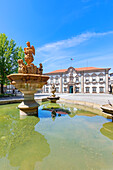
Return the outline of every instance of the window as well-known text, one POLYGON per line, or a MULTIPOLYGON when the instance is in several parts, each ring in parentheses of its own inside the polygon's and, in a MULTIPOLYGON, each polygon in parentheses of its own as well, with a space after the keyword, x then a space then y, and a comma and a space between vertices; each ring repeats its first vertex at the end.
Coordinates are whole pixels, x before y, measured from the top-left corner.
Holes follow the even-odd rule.
POLYGON ((88 90, 91 88, 87 87, 86 88, 86 93, 87 93, 91 92, 88 90))
POLYGON ((48 93, 49 92, 49 88, 47 86, 46 88, 46 92, 48 93))
POLYGON ((67 92, 67 88, 65 86, 64 88, 64 92, 67 92))
POLYGON ((102 82, 103 82, 103 78, 100 78, 99 81, 102 82))
POLYGON ((56 87, 56 91, 58 94, 59 90, 59 87, 56 87))
POLYGON ((80 82, 79 81, 79 77, 76 77, 76 83, 80 82))
POLYGON ((53 77, 51 75, 50 79, 53 80, 53 77))
POLYGON ((51 84, 53 84, 53 80, 51 80, 51 84))
POLYGON ((76 87, 75 90, 76 93, 80 92, 79 91, 79 87, 76 87))
POLYGON ((87 79, 86 77, 86 83, 90 82, 89 81, 88 77, 87 79))
POLYGON ((57 77, 55 83, 58 84, 59 82, 57 77))
POLYGON ((64 77, 64 83, 68 82, 67 81, 66 77, 65 79, 64 77))
POLYGON ((96 78, 92 78, 92 81, 95 82, 96 82, 96 78))
POLYGON ((92 87, 92 92, 95 93, 96 93, 96 87, 92 87))
POLYGON ((56 77, 55 80, 56 83, 58 83, 58 77, 56 77))
POLYGON ((103 93, 104 91, 104 87, 100 87, 99 90, 100 88, 100 93, 103 93))

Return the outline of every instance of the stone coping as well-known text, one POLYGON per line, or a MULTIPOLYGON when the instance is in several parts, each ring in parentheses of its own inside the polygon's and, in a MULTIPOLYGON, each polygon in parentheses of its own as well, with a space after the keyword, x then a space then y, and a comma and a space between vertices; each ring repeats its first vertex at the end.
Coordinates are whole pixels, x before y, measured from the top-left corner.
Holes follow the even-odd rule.
POLYGON ((97 114, 98 115, 102 116, 108 119, 112 119, 112 115, 107 113, 103 112, 102 111, 100 107, 101 107, 101 105, 94 103, 84 101, 70 100, 72 99, 59 98, 61 99, 57 102, 63 103, 64 102, 65 103, 74 104, 75 107, 81 109, 89 111, 97 114))
MULTIPOLYGON (((92 102, 82 101, 69 99, 63 98, 63 96, 59 98, 61 99, 56 102, 60 103, 58 102, 63 103, 63 102, 66 103, 74 104, 74 106, 79 107, 88 111, 90 111, 98 114, 99 115, 104 117, 108 119, 112 119, 112 115, 102 112, 101 108, 101 104, 99 104, 92 102)), ((0 100, 0 105, 15 103, 19 103, 23 101, 23 98, 19 98, 21 99, 12 99, 4 100, 0 100)), ((48 100, 47 97, 49 96, 44 96, 41 98, 36 98, 34 99, 38 102, 43 102, 48 100)))
MULTIPOLYGON (((12 99, 8 100, 0 100, 0 105, 10 104, 15 103, 20 103, 24 100, 22 99, 12 99)), ((40 99, 34 99, 38 102, 42 102, 47 101, 47 98, 40 98, 42 99, 38 98, 40 99)))

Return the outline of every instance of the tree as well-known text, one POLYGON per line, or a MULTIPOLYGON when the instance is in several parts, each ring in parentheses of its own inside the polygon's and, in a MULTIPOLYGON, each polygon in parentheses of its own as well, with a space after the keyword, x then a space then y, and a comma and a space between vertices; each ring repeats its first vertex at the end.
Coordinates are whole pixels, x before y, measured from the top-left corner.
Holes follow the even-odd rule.
POLYGON ((22 47, 16 47, 16 45, 15 41, 11 39, 10 41, 8 40, 6 35, 1 33, 0 34, 0 77, 1 91, 2 95, 4 93, 3 88, 4 84, 8 84, 7 74, 8 75, 14 73, 16 73, 18 69, 18 65, 17 60, 21 58, 24 59, 24 50, 23 52, 22 47))

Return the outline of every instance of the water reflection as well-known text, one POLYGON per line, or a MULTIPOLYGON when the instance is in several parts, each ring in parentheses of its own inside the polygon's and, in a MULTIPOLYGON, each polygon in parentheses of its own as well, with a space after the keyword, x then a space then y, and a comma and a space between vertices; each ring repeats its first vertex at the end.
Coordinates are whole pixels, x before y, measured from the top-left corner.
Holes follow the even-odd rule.
POLYGON ((41 161, 47 156, 48 156, 50 152, 50 148, 48 143, 44 136, 38 132, 34 129, 36 124, 40 121, 40 119, 35 117, 26 117, 25 119, 21 120, 16 120, 10 117, 9 118, 9 119, 0 119, 0 158, 5 157, 9 160, 11 166, 14 167, 20 167, 18 168, 25 170, 23 169, 31 170, 35 168, 35 166, 36 162, 41 161))
POLYGON ((108 123, 104 123, 102 128, 100 130, 101 133, 105 136, 112 140, 113 140, 113 122, 106 122, 108 123))

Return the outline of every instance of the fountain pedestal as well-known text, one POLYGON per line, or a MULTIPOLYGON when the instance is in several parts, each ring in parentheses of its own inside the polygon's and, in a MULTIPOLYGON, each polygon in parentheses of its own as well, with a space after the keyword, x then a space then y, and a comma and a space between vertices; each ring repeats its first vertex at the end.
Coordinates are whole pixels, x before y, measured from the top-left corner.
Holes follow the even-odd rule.
POLYGON ((56 97, 56 95, 54 94, 56 91, 55 85, 53 84, 51 88, 52 96, 49 96, 48 98, 51 102, 52 103, 56 103, 56 101, 60 99, 60 97, 56 97))
POLYGON ((49 78, 48 76, 35 74, 24 74, 21 73, 17 74, 12 74, 8 76, 7 76, 9 80, 10 80, 12 85, 13 85, 24 94, 24 99, 22 103, 21 104, 20 103, 18 107, 20 110, 20 115, 34 115, 38 116, 38 108, 39 104, 34 100, 34 95, 37 91, 38 90, 42 88, 46 83, 49 78))
POLYGON ((24 100, 21 104, 20 103, 18 107, 20 110, 20 115, 37 115, 38 117, 38 108, 39 104, 34 100, 34 93, 30 94, 24 94, 24 100))

